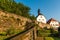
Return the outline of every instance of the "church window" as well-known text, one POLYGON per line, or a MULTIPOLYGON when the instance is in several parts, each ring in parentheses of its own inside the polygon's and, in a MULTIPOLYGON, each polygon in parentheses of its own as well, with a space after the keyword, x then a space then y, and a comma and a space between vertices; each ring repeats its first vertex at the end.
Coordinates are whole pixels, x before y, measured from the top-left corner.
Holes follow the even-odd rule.
POLYGON ((45 20, 43 19, 42 19, 43 21, 45 20))
POLYGON ((42 16, 41 17, 42 19, 42 16))

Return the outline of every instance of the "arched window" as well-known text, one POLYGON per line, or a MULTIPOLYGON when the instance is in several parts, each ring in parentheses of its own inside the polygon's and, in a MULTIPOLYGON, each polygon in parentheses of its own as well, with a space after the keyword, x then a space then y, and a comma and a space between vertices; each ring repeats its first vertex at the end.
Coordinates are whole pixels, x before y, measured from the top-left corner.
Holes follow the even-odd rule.
POLYGON ((42 19, 42 16, 41 17, 42 19))

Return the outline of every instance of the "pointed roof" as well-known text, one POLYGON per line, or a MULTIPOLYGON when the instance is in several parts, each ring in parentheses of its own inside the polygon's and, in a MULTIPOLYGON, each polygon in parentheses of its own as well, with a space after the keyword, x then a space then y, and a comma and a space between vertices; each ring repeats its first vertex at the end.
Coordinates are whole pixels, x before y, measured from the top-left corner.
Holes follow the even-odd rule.
POLYGON ((58 21, 52 18, 47 21, 48 25, 51 21, 58 21))
POLYGON ((40 13, 40 9, 38 9, 38 15, 44 15, 40 13))

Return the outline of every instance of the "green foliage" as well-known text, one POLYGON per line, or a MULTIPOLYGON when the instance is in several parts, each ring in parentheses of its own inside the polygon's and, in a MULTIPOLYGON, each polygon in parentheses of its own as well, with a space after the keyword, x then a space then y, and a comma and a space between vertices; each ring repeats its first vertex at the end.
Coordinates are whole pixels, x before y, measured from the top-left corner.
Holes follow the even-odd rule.
POLYGON ((36 18, 33 14, 30 18, 32 20, 36 20, 36 18))
POLYGON ((21 21, 21 19, 17 18, 17 21, 21 21))
POLYGON ((54 40, 60 40, 60 38, 58 37, 54 37, 53 36, 54 40))
POLYGON ((0 10, 6 11, 12 13, 23 16, 29 18, 33 19, 31 18, 33 17, 34 20, 36 18, 33 16, 30 16, 29 12, 30 10, 30 8, 26 6, 21 3, 16 3, 15 0, 0 0, 0 10))
POLYGON ((41 29, 37 31, 39 33, 36 35, 40 36, 45 37, 58 37, 58 31, 54 30, 53 28, 47 29, 48 28, 44 28, 42 29, 41 29))
POLYGON ((58 27, 58 33, 60 33, 60 27, 58 27))
POLYGON ((8 36, 9 35, 20 33, 22 30, 18 29, 16 29, 12 26, 6 31, 8 36))
POLYGON ((30 27, 34 27, 35 25, 35 23, 30 22, 26 21, 25 28, 25 29, 29 29, 30 27))
POLYGON ((50 30, 42 29, 38 30, 37 31, 37 36, 41 36, 39 37, 43 36, 41 37, 46 37, 50 36, 51 32, 50 34, 50 30))
POLYGON ((57 31, 52 28, 50 28, 50 32, 54 34, 58 33, 58 31, 57 31))
POLYGON ((14 34, 17 34, 23 31, 18 29, 17 29, 13 30, 15 31, 14 34))
POLYGON ((5 32, 7 32, 7 36, 8 35, 14 34, 14 29, 15 28, 11 27, 5 32))
POLYGON ((7 32, 0 32, 0 36, 1 35, 3 36, 7 34, 7 32))
POLYGON ((0 40, 3 40, 7 38, 7 36, 0 36, 0 40))
POLYGON ((47 37, 51 34, 49 33, 47 33, 43 31, 38 31, 38 36, 43 37, 47 37))
POLYGON ((54 40, 54 38, 50 37, 45 37, 45 40, 54 40))

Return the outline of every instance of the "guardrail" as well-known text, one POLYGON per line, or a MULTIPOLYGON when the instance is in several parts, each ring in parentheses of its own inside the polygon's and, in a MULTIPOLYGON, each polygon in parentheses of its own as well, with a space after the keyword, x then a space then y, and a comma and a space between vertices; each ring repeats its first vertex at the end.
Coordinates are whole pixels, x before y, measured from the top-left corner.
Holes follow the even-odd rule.
POLYGON ((4 40, 36 40, 37 36, 36 35, 36 27, 30 27, 29 29, 25 30, 22 32, 10 37, 4 40))

